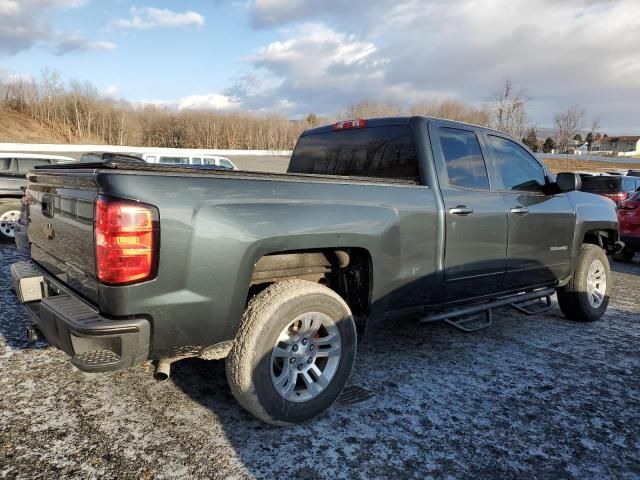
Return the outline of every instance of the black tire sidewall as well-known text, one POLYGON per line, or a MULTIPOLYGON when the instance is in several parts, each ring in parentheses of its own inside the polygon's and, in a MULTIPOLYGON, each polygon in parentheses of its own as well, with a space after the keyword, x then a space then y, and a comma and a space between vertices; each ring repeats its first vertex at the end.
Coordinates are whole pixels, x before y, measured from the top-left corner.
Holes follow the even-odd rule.
POLYGON ((573 304, 569 306, 569 317, 575 319, 589 322, 599 320, 607 310, 609 301, 609 293, 612 286, 612 280, 609 263, 605 253, 598 247, 590 246, 582 251, 572 284, 572 289, 563 291, 564 301, 573 304), (605 268, 606 282, 607 282, 604 301, 597 309, 590 305, 587 290, 587 280, 589 269, 592 264, 596 260, 600 260, 605 268))
POLYGON ((259 334, 261 341, 252 356, 252 381, 260 403, 268 415, 277 421, 289 423, 300 423, 315 417, 327 409, 338 397, 349 379, 356 355, 356 331, 352 316, 342 303, 330 296, 319 293, 312 293, 291 300, 282 305, 269 320, 259 334), (341 337, 341 355, 339 365, 328 387, 317 396, 305 402, 291 402, 285 399, 276 391, 271 378, 271 353, 277 339, 284 328, 298 316, 311 311, 323 313, 329 316, 336 324, 341 337))

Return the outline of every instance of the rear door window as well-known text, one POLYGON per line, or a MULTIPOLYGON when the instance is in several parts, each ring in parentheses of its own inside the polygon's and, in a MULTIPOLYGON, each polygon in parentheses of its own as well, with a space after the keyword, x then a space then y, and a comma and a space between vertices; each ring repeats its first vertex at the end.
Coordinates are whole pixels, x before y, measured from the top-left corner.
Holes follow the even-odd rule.
POLYGON ((636 180, 633 178, 624 178, 622 183, 622 187, 623 191, 630 192, 635 191, 637 187, 636 186, 636 180))
POLYGON ((591 177, 587 177, 582 180, 582 190, 588 192, 595 191, 604 193, 607 192, 615 192, 620 191, 622 178, 613 176, 593 176, 591 177))
POLYGON ((313 174, 404 179, 419 182, 420 178, 416 152, 410 127, 404 125, 361 128, 349 130, 335 131, 306 135, 300 138, 291 159, 289 173, 313 174))
POLYGON ((443 154, 449 179, 449 184, 453 186, 465 188, 485 190, 489 189, 489 181, 485 163, 477 136, 474 132, 465 130, 444 127, 439 129, 439 139, 443 154))

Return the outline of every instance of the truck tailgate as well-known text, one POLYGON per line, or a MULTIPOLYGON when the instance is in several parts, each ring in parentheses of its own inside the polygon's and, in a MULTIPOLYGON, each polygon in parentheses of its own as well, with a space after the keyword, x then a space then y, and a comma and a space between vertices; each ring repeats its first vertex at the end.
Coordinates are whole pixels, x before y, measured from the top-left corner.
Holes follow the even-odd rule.
POLYGON ((98 291, 95 270, 95 257, 93 228, 95 203, 97 196, 97 186, 93 178, 93 170, 66 172, 62 175, 44 171, 32 172, 29 176, 30 183, 28 191, 27 232, 31 245, 31 255, 34 260, 68 286, 94 303, 98 302, 98 291))

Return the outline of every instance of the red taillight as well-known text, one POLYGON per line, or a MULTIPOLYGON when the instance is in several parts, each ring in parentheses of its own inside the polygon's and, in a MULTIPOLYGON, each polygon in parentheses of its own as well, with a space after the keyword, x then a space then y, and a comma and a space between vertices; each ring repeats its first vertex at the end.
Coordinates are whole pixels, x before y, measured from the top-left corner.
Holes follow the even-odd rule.
POLYGON ((158 210, 153 206, 132 202, 106 198, 99 198, 96 203, 95 218, 95 244, 97 277, 99 281, 109 284, 126 284, 149 279, 156 274, 159 247, 158 242, 158 210))
POLYGON ((362 119, 354 119, 352 120, 347 120, 338 122, 333 125, 333 130, 344 130, 351 129, 362 128, 366 127, 366 120, 362 119))
POLYGON ((625 201, 624 200, 628 198, 628 193, 626 192, 616 192, 618 193, 613 193, 605 194, 605 196, 617 202, 625 201))

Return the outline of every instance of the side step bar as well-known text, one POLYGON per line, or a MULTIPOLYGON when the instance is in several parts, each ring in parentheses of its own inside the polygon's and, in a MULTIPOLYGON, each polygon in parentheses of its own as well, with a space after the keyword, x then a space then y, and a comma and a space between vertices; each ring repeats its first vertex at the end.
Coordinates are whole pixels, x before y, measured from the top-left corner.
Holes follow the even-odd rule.
POLYGON ((545 307, 551 308, 550 303, 550 298, 556 291, 552 288, 548 288, 502 298, 492 301, 432 314, 421 319, 419 323, 429 323, 443 321, 452 326, 464 332, 471 332, 490 326, 492 319, 490 311, 495 308, 509 305, 510 306, 530 312, 529 314, 539 313, 546 310, 544 309, 527 310, 526 307, 529 303, 543 298, 547 299, 548 303, 545 307), (476 318, 468 318, 482 312, 486 312, 486 318, 483 322, 476 318))
POLYGON ((529 315, 533 315, 543 313, 550 310, 552 307, 550 294, 537 299, 521 301, 512 303, 511 306, 522 313, 529 315))

